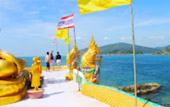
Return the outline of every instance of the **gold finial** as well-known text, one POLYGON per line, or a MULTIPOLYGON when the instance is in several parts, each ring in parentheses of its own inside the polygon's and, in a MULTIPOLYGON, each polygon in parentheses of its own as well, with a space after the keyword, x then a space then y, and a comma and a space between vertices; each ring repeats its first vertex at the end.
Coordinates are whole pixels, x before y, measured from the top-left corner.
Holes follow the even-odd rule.
POLYGON ((73 46, 72 52, 73 51, 74 53, 74 50, 77 54, 79 51, 77 47, 75 43, 73 46))
POLYGON ((73 49, 76 49, 77 48, 75 43, 74 42, 73 49))
POLYGON ((90 42, 90 46, 94 46, 95 45, 96 47, 96 44, 94 40, 93 34, 92 34, 90 42))

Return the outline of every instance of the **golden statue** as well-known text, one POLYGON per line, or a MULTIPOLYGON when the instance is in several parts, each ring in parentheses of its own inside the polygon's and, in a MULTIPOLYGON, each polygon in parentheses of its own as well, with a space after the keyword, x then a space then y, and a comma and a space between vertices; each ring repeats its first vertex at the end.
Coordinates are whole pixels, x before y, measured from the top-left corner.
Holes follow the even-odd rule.
POLYGON ((33 63, 31 67, 31 72, 32 76, 31 87, 34 87, 34 91, 38 91, 39 89, 38 88, 40 85, 40 81, 41 71, 40 62, 41 64, 39 57, 34 57, 33 59, 33 63))
POLYGON ((101 66, 101 58, 96 58, 97 55, 101 53, 100 52, 94 40, 93 36, 92 34, 92 39, 90 41, 89 47, 87 52, 83 54, 81 60, 82 64, 81 67, 95 67, 96 66, 95 61, 99 61, 99 65, 101 66))
POLYGON ((84 53, 81 59, 81 70, 86 78, 88 82, 94 83, 98 83, 99 79, 99 70, 97 64, 95 64, 95 61, 99 61, 99 65, 101 66, 101 58, 99 58, 95 57, 99 54, 100 54, 100 52, 94 40, 93 36, 92 34, 92 39, 90 41, 89 47, 86 53, 84 53))
POLYGON ((76 69, 78 65, 76 60, 75 59, 75 58, 79 59, 79 55, 78 57, 79 51, 75 44, 74 43, 72 50, 68 53, 66 57, 67 63, 67 64, 69 67, 70 72, 65 75, 65 78, 68 80, 73 80, 73 69, 76 69))
POLYGON ((42 60, 41 62, 39 55, 37 58, 37 63, 39 64, 40 70, 39 68, 41 74, 42 72, 42 60))
POLYGON ((27 66, 27 65, 26 61, 22 59, 18 59, 16 58, 11 54, 7 52, 0 50, 0 105, 10 104, 11 103, 16 102, 23 99, 24 98, 26 94, 27 88, 29 77, 29 72, 23 69, 27 66))

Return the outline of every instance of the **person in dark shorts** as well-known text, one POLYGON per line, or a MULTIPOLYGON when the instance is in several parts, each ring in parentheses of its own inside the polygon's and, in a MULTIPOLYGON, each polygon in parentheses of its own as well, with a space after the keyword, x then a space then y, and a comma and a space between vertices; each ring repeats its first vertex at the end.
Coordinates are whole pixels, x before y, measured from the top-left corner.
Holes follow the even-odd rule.
POLYGON ((49 52, 47 52, 47 55, 45 57, 46 67, 46 71, 50 71, 50 59, 49 52))
POLYGON ((56 62, 58 66, 58 69, 60 69, 61 60, 61 56, 58 51, 56 57, 56 62))
POLYGON ((50 57, 50 65, 51 67, 49 68, 53 68, 53 72, 54 70, 54 65, 55 63, 53 55, 53 50, 51 50, 50 57))

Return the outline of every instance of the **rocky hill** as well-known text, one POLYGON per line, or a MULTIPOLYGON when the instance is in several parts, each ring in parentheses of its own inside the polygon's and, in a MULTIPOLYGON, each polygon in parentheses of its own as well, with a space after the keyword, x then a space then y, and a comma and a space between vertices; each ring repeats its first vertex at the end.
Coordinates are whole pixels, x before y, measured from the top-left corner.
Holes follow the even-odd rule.
MULTIPOLYGON (((100 52, 102 53, 100 54, 131 54, 133 53, 132 49, 133 50, 132 44, 124 43, 115 43, 117 44, 112 44, 106 45, 99 47, 100 52)), ((147 47, 136 45, 135 47, 137 55, 138 54, 152 54, 158 51, 162 51, 159 49, 147 47)), ((80 54, 82 55, 83 53, 87 51, 87 48, 80 50, 80 54)))

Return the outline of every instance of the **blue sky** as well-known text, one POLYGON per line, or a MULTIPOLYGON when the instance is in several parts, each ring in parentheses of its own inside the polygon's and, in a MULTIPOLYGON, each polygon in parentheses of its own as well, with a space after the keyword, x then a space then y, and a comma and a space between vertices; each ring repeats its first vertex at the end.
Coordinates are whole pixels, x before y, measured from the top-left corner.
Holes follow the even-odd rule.
MULTIPOLYGON (((120 42, 132 43, 131 36, 131 28, 130 9, 130 5, 121 6, 98 12, 82 15, 79 14, 79 8, 76 0, 0 0, 0 26, 1 30, 0 35, 0 48, 13 54, 17 56, 45 56, 46 52, 52 50, 56 51, 56 46, 52 46, 52 39, 56 32, 56 27, 61 17, 68 15, 74 12, 75 16, 75 21, 77 40, 78 48, 80 49, 88 47, 89 41, 91 37, 92 32, 95 40, 98 46, 120 42)), ((136 44, 144 46, 153 47, 163 46, 170 45, 170 0, 133 0, 134 21, 135 25, 135 34, 136 44)), ((57 40, 58 46, 58 50, 62 53, 60 54, 66 55, 68 51, 68 46, 64 44, 64 40, 57 40)), ((73 32, 74 30, 70 29, 70 35, 73 41, 73 32)), ((71 47, 73 45, 72 41, 71 47)))

